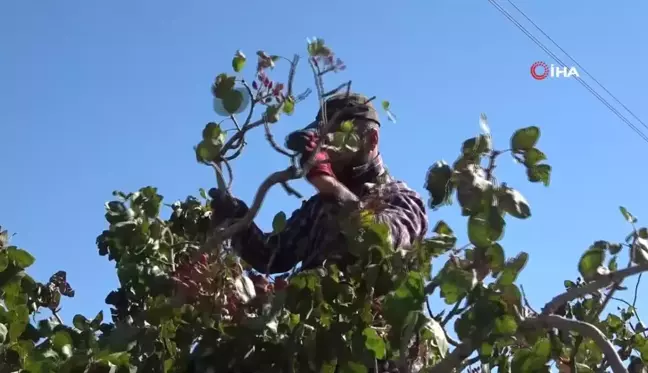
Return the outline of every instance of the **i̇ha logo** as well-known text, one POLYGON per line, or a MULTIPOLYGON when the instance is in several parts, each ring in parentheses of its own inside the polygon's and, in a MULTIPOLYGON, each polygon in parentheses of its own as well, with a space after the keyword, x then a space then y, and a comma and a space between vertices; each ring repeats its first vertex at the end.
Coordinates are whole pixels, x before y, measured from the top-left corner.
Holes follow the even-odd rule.
POLYGON ((580 77, 578 72, 576 68, 572 67, 549 65, 541 61, 537 61, 532 64, 530 70, 531 75, 534 79, 539 80, 543 80, 548 77, 555 78, 561 78, 559 77, 569 78, 573 76, 580 77))

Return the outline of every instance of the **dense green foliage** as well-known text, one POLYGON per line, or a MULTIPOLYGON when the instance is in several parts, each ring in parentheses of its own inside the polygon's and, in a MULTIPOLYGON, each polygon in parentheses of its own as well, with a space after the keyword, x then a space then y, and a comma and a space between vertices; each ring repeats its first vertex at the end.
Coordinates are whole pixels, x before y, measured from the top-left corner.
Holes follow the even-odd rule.
MULTIPOLYGON (((389 245, 386 228, 374 222, 371 208, 350 216, 345 224, 350 249, 359 259, 343 273, 332 264, 306 271, 299 270, 274 278, 252 271, 232 253, 222 231, 214 236, 207 193, 167 205, 172 213, 165 219, 163 198, 153 186, 131 193, 114 192, 115 199, 106 204, 107 229, 97 237, 98 252, 114 263, 120 286, 105 297, 112 315, 75 316, 70 325, 61 323, 57 311, 62 296, 75 296, 63 270, 53 275, 46 284, 37 282, 24 271, 36 260, 26 251, 11 245, 7 231, 0 236, 0 284, 4 306, 0 308, 0 372, 225 372, 333 372, 404 371, 449 372, 474 367, 501 372, 548 372, 553 364, 565 372, 592 372, 608 365, 618 371, 607 347, 635 373, 648 357, 648 341, 634 308, 635 299, 611 314, 601 313, 614 292, 624 290, 617 260, 623 249, 631 251, 633 275, 645 270, 648 233, 624 207, 620 210, 631 226, 631 234, 621 243, 595 241, 577 265, 581 278, 565 282, 566 296, 537 312, 529 305, 516 281, 529 259, 529 254, 506 251, 500 242, 508 219, 528 219, 532 209, 520 192, 494 177, 498 157, 513 156, 530 182, 549 187, 551 171, 546 155, 538 148, 540 129, 530 125, 513 133, 506 149, 494 149, 485 115, 481 117, 482 135, 464 141, 455 163, 436 162, 424 176, 431 209, 452 204, 453 195, 466 218, 468 243, 459 243, 452 228, 442 221, 435 222, 430 236, 407 252, 396 251, 389 245), (47 308, 53 316, 36 320, 37 312, 47 308), (589 290, 570 296, 577 289, 589 290)), ((231 64, 236 75, 219 74, 213 86, 216 111, 235 122, 234 136, 214 122, 205 126, 195 157, 217 171, 220 187, 225 187, 223 167, 243 150, 245 132, 263 125, 274 150, 283 151, 272 139, 269 125, 294 112, 296 105, 309 93, 293 96, 291 82, 298 59, 288 60, 292 69, 286 85, 269 79, 269 70, 283 58, 259 52, 254 81, 250 86, 238 75, 245 69, 246 57, 238 51, 231 64), (261 120, 253 121, 254 108, 264 107, 261 120), (250 113, 242 124, 234 119, 248 108, 250 113)), ((321 77, 344 66, 319 39, 308 44, 308 61, 313 70, 319 97, 325 97, 321 77)), ((353 135, 344 127, 330 138, 337 148, 353 149, 353 135)), ((288 179, 301 176, 295 161, 286 171, 290 177, 279 181, 289 192, 288 179)), ((279 212, 272 223, 275 231, 283 230, 287 216, 279 212)), ((393 120, 388 101, 381 104, 393 120)))

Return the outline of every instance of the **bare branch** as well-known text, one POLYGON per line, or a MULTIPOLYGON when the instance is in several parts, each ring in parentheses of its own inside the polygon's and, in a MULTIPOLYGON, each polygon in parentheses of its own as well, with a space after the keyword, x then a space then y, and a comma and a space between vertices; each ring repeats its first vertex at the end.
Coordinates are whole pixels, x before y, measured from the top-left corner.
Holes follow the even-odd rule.
POLYGON ((264 121, 264 125, 266 138, 270 144, 273 149, 281 154, 285 155, 289 157, 293 157, 295 155, 284 149, 279 145, 275 141, 270 129, 268 121, 264 121))
POLYGON ((229 165, 229 161, 224 159, 222 162, 226 167, 228 173, 228 177, 229 181, 228 180, 227 190, 231 190, 231 188, 233 181, 233 173, 230 163, 229 165))
POLYGON ((229 188, 227 188, 227 184, 225 182, 223 173, 219 163, 215 162, 211 162, 210 165, 214 168, 216 176, 218 188, 222 190, 228 190, 229 192, 229 188))
POLYGON ((282 171, 278 171, 268 176, 258 189, 252 204, 243 218, 240 219, 225 229, 221 228, 215 230, 214 234, 206 240, 201 249, 202 252, 209 251, 220 248, 221 243, 226 239, 231 237, 249 226, 260 209, 263 203, 265 197, 270 188, 276 184, 280 183, 284 183, 290 180, 298 178, 300 173, 292 166, 282 171))
POLYGON ((296 71, 296 68, 299 61, 300 57, 299 55, 295 54, 292 61, 289 63, 291 63, 291 67, 289 73, 287 85, 287 96, 291 98, 292 94, 294 79, 296 71))
POLYGON ((638 295, 638 290, 642 275, 642 273, 640 273, 638 277, 637 281, 635 285, 634 294, 632 305, 633 308, 635 308, 636 303, 638 295))
POLYGON ((542 308, 542 315, 548 315, 554 312, 564 304, 591 293, 597 290, 608 286, 616 282, 621 282, 624 278, 648 271, 648 263, 646 263, 610 273, 581 287, 576 288, 572 288, 561 294, 555 297, 542 308))
POLYGON ((288 182, 282 182, 281 185, 284 189, 288 195, 292 195, 300 199, 304 199, 303 195, 289 185, 288 182))

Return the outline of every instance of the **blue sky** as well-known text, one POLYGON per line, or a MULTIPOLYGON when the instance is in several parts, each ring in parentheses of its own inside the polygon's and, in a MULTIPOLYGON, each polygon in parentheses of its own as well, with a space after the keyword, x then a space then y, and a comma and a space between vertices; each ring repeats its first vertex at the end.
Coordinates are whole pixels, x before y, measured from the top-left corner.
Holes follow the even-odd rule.
MULTIPOLYGON (((500 179, 521 190, 531 202, 533 217, 526 221, 510 221, 503 243, 509 257, 524 249, 532 258, 520 280, 533 304, 539 308, 562 288, 563 279, 576 277, 578 257, 595 239, 622 240, 629 229, 617 209, 623 204, 648 226, 648 199, 642 186, 648 179, 643 170, 647 144, 573 79, 532 80, 528 70, 533 61, 550 59, 486 1, 430 1, 384 2, 330 0, 326 6, 295 0, 274 2, 142 1, 88 2, 73 0, 63 2, 6 1, 0 2, 0 156, 4 176, 0 183, 0 225, 18 234, 12 242, 31 251, 38 258, 31 273, 43 281, 58 269, 66 269, 77 297, 64 300, 62 315, 69 321, 76 312, 91 316, 104 307, 104 296, 118 285, 112 264, 96 253, 95 238, 105 227, 103 206, 114 190, 133 191, 145 185, 157 186, 168 203, 213 185, 213 171, 196 163, 192 148, 199 140, 204 123, 217 119, 212 109, 209 87, 216 74, 230 71, 230 59, 238 48, 252 57, 257 49, 288 56, 305 52, 305 37, 322 36, 348 65, 346 72, 331 79, 330 87, 343 79, 352 79, 354 89, 391 101, 399 123, 383 125, 381 148, 390 172, 422 192, 426 169, 438 159, 455 160, 462 140, 477 133, 479 113, 487 113, 497 147, 506 148, 510 134, 519 127, 538 124, 543 130, 539 145, 554 168, 550 189, 526 182, 522 167, 505 158, 498 169, 500 179)), ((641 118, 648 120, 645 67, 648 63, 645 26, 648 4, 637 0, 624 2, 623 8, 608 2, 518 1, 524 11, 641 118)), ((259 131, 250 137, 247 152, 235 162, 234 192, 248 202, 265 175, 285 166, 286 159, 272 151, 259 131)), ((272 190, 256 222, 267 229, 277 210, 291 211, 301 203, 278 188, 272 190)), ((274 126, 277 139, 309 122, 316 112, 315 96, 297 107, 297 113, 274 126)), ((456 205, 429 213, 431 224, 443 218, 457 231, 466 231, 456 205)), ((297 90, 312 87, 308 70, 298 73, 297 90)), ((294 185, 305 194, 313 191, 303 181, 294 185)))

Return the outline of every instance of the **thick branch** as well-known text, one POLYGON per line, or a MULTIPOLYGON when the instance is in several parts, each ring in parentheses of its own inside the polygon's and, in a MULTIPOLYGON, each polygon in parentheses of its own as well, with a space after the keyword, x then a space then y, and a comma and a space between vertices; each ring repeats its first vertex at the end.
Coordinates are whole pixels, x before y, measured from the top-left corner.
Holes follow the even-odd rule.
POLYGON ((284 170, 276 172, 267 177, 258 189, 253 201, 253 202, 245 216, 230 226, 224 229, 217 230, 215 234, 206 241, 203 247, 203 251, 207 250, 211 250, 215 247, 220 246, 223 240, 227 239, 240 232, 249 226, 260 209, 267 193, 272 186, 279 183, 284 183, 290 180, 298 178, 299 175, 294 167, 290 167, 284 170))
POLYGON ((616 282, 622 281, 624 278, 648 271, 648 263, 631 267, 621 270, 613 272, 587 284, 581 287, 576 288, 572 288, 561 294, 555 297, 549 302, 545 306, 542 311, 542 315, 548 315, 556 311, 561 306, 564 304, 591 293, 597 290, 608 286, 616 282))

